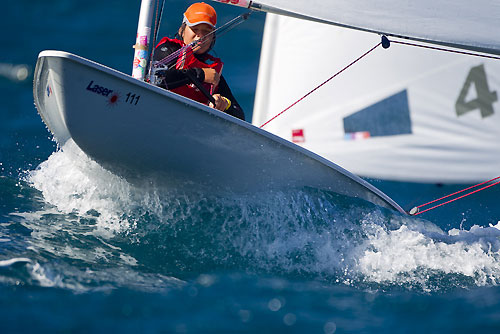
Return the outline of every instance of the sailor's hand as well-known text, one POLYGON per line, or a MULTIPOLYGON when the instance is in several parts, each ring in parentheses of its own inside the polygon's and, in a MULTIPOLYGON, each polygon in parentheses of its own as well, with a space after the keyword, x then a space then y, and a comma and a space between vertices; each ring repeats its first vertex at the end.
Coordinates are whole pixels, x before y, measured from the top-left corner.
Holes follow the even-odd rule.
POLYGON ((202 68, 205 77, 204 81, 205 83, 209 83, 214 85, 218 85, 220 79, 220 75, 215 69, 211 68, 202 68))
POLYGON ((211 104, 210 102, 209 106, 218 110, 223 111, 227 110, 231 105, 231 104, 230 100, 224 97, 219 94, 214 94, 213 97, 215 101, 215 107, 212 102, 211 104))

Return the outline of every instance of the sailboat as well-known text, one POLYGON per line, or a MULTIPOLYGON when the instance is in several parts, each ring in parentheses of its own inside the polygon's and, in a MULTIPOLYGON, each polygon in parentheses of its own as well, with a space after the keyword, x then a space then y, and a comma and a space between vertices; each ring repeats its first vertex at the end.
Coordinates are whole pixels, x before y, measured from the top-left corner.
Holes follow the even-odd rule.
MULTIPOLYGON (((393 43, 388 49, 378 48, 303 101, 264 126, 266 130, 308 149, 363 177, 403 182, 454 184, 477 183, 498 176, 500 169, 500 108, 500 60, 440 50, 427 43, 418 43, 419 47, 393 43)), ((265 26, 253 119, 253 124, 260 126, 307 91, 361 55, 368 49, 380 42, 380 37, 376 34, 274 14, 267 14, 265 26)))
MULTIPOLYGON (((34 76, 34 97, 37 110, 63 150, 66 142, 73 141, 89 156, 105 168, 133 182, 151 176, 172 187, 201 187, 211 192, 218 191, 246 192, 273 189, 312 187, 328 190, 346 196, 362 199, 383 207, 405 214, 404 210, 390 198, 372 185, 327 159, 269 132, 201 104, 155 86, 143 81, 152 19, 152 1, 143 0, 140 14, 133 77, 79 56, 60 51, 44 51, 39 54, 34 76)), ((220 1, 245 7, 332 23, 337 22, 337 18, 322 15, 333 10, 335 4, 345 7, 353 2, 317 2, 317 6, 299 1, 268 1, 264 4, 248 1, 227 0, 220 1)), ((500 48, 488 38, 463 45, 477 51, 493 51, 500 48)), ((456 46, 462 46, 463 38, 437 39, 431 34, 428 39, 456 46)), ((500 7, 494 6, 488 26, 492 26, 500 7)), ((374 29, 358 26, 366 30, 380 31, 375 24, 374 29)), ((348 25, 357 25, 347 20, 348 25)), ((369 1, 359 1, 368 5, 369 1)))

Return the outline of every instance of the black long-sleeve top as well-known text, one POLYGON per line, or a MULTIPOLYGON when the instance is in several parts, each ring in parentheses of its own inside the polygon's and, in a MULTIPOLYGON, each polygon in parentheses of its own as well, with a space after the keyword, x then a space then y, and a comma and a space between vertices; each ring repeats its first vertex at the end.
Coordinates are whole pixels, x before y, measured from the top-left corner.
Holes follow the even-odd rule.
MULTIPOLYGON (((201 68, 181 69, 182 70, 177 69, 173 66, 169 66, 172 68, 160 72, 157 84, 160 87, 167 89, 174 89, 191 83, 189 75, 196 78, 200 82, 204 82, 205 78, 204 72, 201 68)), ((245 114, 233 95, 226 81, 222 75, 219 82, 217 93, 225 97, 231 101, 231 106, 224 112, 240 119, 245 120, 245 114)), ((156 47, 153 60, 158 61, 163 59, 180 48, 178 44, 172 43, 167 40, 156 47)), ((203 55, 200 55, 194 54, 199 60, 203 61, 203 55)))

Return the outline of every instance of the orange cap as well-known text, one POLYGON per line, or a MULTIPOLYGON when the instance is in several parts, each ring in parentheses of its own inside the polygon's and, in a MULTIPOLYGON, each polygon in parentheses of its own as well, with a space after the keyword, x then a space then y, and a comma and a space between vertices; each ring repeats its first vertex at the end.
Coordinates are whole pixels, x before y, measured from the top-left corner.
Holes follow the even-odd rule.
POLYGON ((193 26, 204 23, 208 24, 214 28, 216 24, 217 20, 217 15, 215 9, 211 6, 203 2, 195 3, 188 7, 184 15, 184 22, 189 26, 193 26))

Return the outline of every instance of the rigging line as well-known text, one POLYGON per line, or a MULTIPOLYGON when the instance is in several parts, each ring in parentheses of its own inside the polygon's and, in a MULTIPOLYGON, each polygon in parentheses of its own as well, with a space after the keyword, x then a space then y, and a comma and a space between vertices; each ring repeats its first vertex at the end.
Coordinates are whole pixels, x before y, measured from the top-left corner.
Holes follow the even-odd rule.
POLYGON ((253 12, 248 12, 243 14, 242 14, 235 18, 230 21, 224 25, 214 31, 214 33, 217 33, 219 38, 220 37, 224 35, 231 30, 238 26, 246 20, 247 20, 250 15, 253 12))
POLYGON ((404 45, 419 47, 435 50, 443 51, 461 54, 474 56, 488 58, 493 59, 500 60, 500 57, 493 56, 489 55, 485 55, 477 53, 462 51, 455 50, 443 48, 429 46, 425 45, 417 44, 406 42, 398 41, 394 40, 390 40, 391 43, 403 44, 404 45))
POLYGON ((500 179, 500 176, 497 177, 492 179, 475 185, 469 187, 458 191, 454 193, 448 195, 434 200, 430 202, 417 206, 417 208, 421 208, 433 203, 458 194, 476 187, 489 183, 498 179, 500 179))
POLYGON ((152 46, 150 59, 148 71, 148 77, 151 82, 152 71, 152 67, 155 49, 159 26, 161 22, 162 18, 165 1, 165 0, 162 1, 161 10, 160 7, 159 2, 160 0, 157 1, 156 9, 155 26, 153 34, 152 46))
POLYGON ((270 119, 260 126, 260 128, 262 128, 270 122, 291 108, 311 94, 318 89, 340 74, 354 64, 360 60, 374 50, 383 43, 379 41, 379 43, 366 52, 348 65, 316 87, 314 89, 310 91, 298 100, 270 119))
MULTIPOLYGON (((153 33, 153 46, 155 43, 160 22, 158 18, 160 15, 160 21, 161 19, 161 14, 159 15, 160 10, 159 3, 160 0, 157 0, 155 15, 155 25, 153 33)), ((162 6, 164 5, 164 1, 162 5, 162 6)), ((161 11, 163 10, 163 6, 162 8, 161 11)))
POLYGON ((186 52, 186 53, 193 52, 192 50, 196 47, 198 43, 201 39, 200 40, 194 41, 189 44, 184 46, 177 50, 173 52, 164 58, 160 60, 155 63, 156 66, 161 65, 167 64, 168 63, 179 57, 181 53, 186 52))
POLYGON ((176 58, 189 47, 193 49, 199 44, 200 44, 206 39, 213 34, 215 35, 219 34, 219 37, 223 35, 243 22, 248 18, 251 13, 252 12, 248 12, 240 15, 234 18, 220 27, 216 29, 204 36, 198 40, 194 41, 189 44, 182 47, 178 50, 174 52, 162 59, 156 62, 156 65, 162 65, 166 64, 170 62, 176 58))
POLYGON ((174 59, 178 57, 184 50, 191 46, 192 50, 199 44, 200 44, 207 38, 213 34, 222 33, 227 33, 231 29, 242 23, 243 21, 247 19, 251 12, 242 14, 228 22, 222 26, 216 29, 204 36, 198 40, 194 41, 187 45, 172 53, 166 57, 155 63, 159 65, 163 65, 170 62, 174 59))
POLYGON ((410 215, 415 216, 434 209, 436 208, 455 201, 468 196, 496 185, 500 184, 500 180, 499 182, 494 183, 481 188, 468 193, 440 204, 434 206, 425 210, 421 211, 418 210, 418 207, 414 208, 410 211, 410 215))

